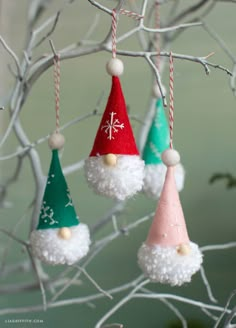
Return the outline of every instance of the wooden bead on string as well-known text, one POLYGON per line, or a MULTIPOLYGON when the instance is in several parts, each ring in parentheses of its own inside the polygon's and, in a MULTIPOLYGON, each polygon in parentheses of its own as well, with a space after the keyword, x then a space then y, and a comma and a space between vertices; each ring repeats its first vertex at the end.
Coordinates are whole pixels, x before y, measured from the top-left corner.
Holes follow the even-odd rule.
POLYGON ((64 228, 60 228, 58 231, 58 235, 61 239, 68 240, 71 238, 72 234, 70 228, 66 227, 62 227, 64 228))
POLYGON ((177 150, 171 149, 166 149, 162 154, 162 160, 163 162, 167 167, 172 166, 176 166, 180 161, 180 155, 177 150))
POLYGON ((117 156, 114 154, 107 154, 103 156, 104 165, 105 163, 108 166, 116 166, 117 162, 117 156))
POLYGON ((62 149, 65 143, 65 139, 63 135, 62 134, 58 132, 54 132, 49 138, 48 143, 49 147, 53 150, 57 149, 58 150, 62 149))
POLYGON ((123 62, 120 59, 116 58, 112 58, 107 62, 106 67, 107 73, 112 76, 121 76, 123 74, 124 68, 123 62))

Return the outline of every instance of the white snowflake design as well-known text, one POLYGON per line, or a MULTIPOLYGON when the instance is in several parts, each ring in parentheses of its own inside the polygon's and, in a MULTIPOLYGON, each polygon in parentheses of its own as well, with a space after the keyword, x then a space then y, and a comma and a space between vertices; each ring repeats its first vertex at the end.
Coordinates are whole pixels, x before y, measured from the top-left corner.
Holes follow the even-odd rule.
POLYGON ((68 188, 67 191, 68 202, 65 206, 65 207, 72 206, 73 206, 71 194, 70 196, 70 193, 68 188))
POLYGON ((41 208, 41 218, 45 221, 43 222, 47 222, 48 218, 50 220, 49 224, 52 225, 56 223, 58 223, 58 221, 57 221, 53 218, 54 214, 54 213, 53 209, 48 206, 47 207, 46 201, 44 201, 41 208))
POLYGON ((159 152, 157 148, 153 142, 150 142, 149 145, 152 152, 157 158, 160 158, 161 157, 161 153, 159 152))
POLYGON ((50 174, 52 175, 48 176, 48 179, 47 184, 51 184, 51 182, 50 178, 54 179, 53 178, 56 176, 54 174, 50 174))
POLYGON ((119 123, 121 122, 117 119, 114 119, 114 115, 118 114, 114 112, 112 112, 110 113, 111 117, 109 122, 109 120, 106 120, 106 124, 101 127, 101 130, 104 130, 107 135, 108 133, 108 135, 107 139, 111 140, 114 139, 113 132, 116 133, 120 130, 117 129, 123 129, 124 127, 124 123, 119 123))

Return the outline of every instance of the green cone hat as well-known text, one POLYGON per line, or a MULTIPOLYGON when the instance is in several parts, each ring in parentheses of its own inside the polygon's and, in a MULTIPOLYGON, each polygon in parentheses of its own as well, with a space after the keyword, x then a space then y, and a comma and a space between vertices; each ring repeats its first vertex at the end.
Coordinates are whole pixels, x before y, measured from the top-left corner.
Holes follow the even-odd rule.
POLYGON ((143 159, 146 165, 151 164, 158 164, 162 163, 161 153, 169 147, 169 129, 167 120, 163 106, 162 99, 158 99, 156 103, 156 110, 153 121, 150 128, 147 138, 143 153, 143 159))
POLYGON ((75 226, 79 224, 79 220, 77 216, 74 208, 69 190, 64 176, 62 172, 58 154, 58 150, 54 149, 52 152, 52 157, 45 190, 44 193, 37 229, 43 229, 58 228, 75 226))

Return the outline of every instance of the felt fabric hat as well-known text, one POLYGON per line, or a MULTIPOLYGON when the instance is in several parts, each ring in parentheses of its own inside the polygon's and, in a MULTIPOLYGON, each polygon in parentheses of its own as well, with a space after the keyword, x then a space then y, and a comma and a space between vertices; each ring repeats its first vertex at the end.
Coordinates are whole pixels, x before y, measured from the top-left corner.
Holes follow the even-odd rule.
POLYGON ((118 76, 112 76, 112 85, 110 93, 106 107, 99 127, 97 133, 92 150, 89 156, 97 156, 109 154, 124 155, 139 155, 139 152, 137 148, 132 129, 128 116, 125 101, 122 90, 119 78, 118 76))
POLYGON ((145 165, 159 164, 162 163, 161 153, 169 147, 169 129, 167 120, 163 106, 163 102, 162 99, 158 99, 156 102, 155 114, 148 134, 142 157, 145 162, 145 165))
POLYGON ((57 149, 52 150, 52 157, 49 171, 45 190, 42 203, 37 229, 59 228, 75 226, 79 224, 79 220, 74 208, 71 196, 64 175, 63 175, 57 149))
MULTIPOLYGON (((162 190, 165 178, 166 172, 166 167, 163 162, 161 156, 162 152, 169 148, 170 139, 169 132, 169 127, 164 108, 162 99, 160 97, 156 102, 155 112, 152 123, 150 127, 149 131, 143 152, 142 157, 145 162, 144 178, 143 191, 150 197, 155 199, 159 198, 162 190)), ((185 171, 181 163, 178 163, 175 168, 175 180, 178 191, 182 190, 184 186, 185 171)))
POLYGON ((58 133, 54 133, 49 139, 49 144, 52 150, 52 157, 44 194, 41 207, 37 229, 32 231, 30 235, 30 244, 33 255, 45 263, 53 265, 64 264, 71 265, 85 256, 89 252, 90 236, 88 226, 85 224, 80 222, 76 213, 68 187, 64 176, 62 170, 58 154, 58 151, 64 142, 64 138, 58 133))
POLYGON ((168 167, 167 170, 164 184, 160 199, 159 200, 157 209, 151 226, 149 232, 146 242, 149 245, 154 245, 156 244, 164 246, 177 246, 181 244, 185 244, 189 243, 189 239, 186 226, 183 212, 178 193, 176 186, 174 174, 175 167, 168 167))

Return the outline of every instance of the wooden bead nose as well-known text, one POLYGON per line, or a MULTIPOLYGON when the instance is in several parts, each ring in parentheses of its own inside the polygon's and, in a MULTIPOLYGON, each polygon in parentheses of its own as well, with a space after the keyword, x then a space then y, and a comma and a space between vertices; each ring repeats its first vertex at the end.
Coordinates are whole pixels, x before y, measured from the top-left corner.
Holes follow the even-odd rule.
POLYGON ((58 232, 58 236, 62 239, 68 240, 69 239, 70 239, 72 234, 70 229, 66 227, 62 227, 64 228, 60 228, 58 232))
POLYGON ((114 154, 107 154, 103 156, 103 160, 106 165, 111 166, 115 166, 117 163, 117 156, 114 154))
POLYGON ((186 255, 190 254, 191 250, 190 246, 187 244, 180 244, 177 248, 177 252, 181 255, 186 255))

